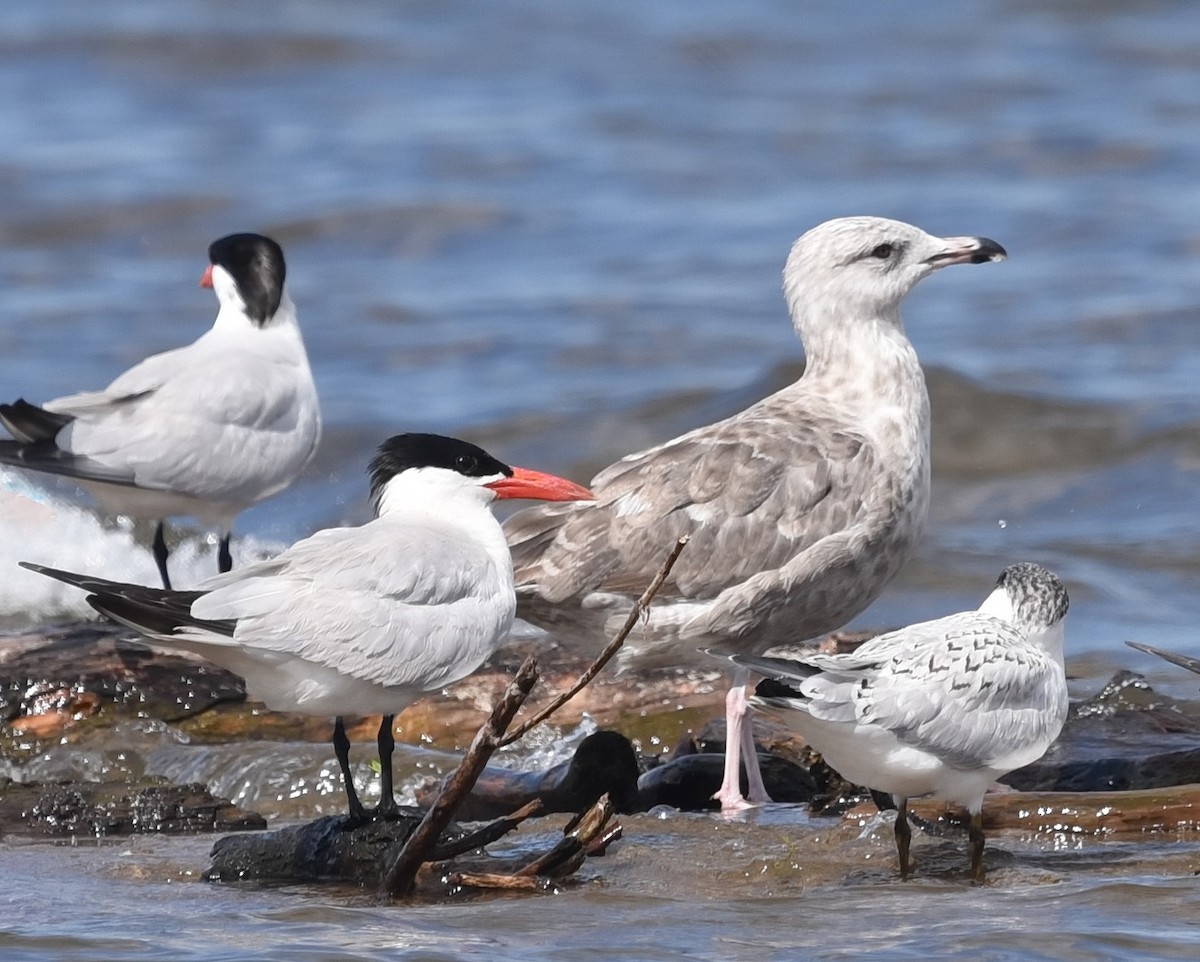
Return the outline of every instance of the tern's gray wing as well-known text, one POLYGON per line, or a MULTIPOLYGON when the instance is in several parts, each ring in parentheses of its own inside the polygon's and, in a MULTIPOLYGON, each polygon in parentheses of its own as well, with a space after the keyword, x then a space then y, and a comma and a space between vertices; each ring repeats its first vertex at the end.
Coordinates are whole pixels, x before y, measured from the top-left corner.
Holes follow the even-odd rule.
POLYGON ((695 431, 648 451, 620 460, 598 475, 591 486, 598 500, 587 504, 537 506, 510 517, 504 527, 513 552, 517 584, 535 584, 542 598, 556 603, 591 591, 640 592, 655 574, 676 539, 686 533, 692 537, 659 597, 713 598, 724 589, 763 571, 773 570, 833 532, 851 528, 884 494, 863 489, 864 480, 886 476, 878 469, 879 454, 858 434, 845 428, 836 416, 797 418, 794 410, 773 408, 765 401, 755 417, 741 416, 695 431))
POLYGON ((873 640, 850 656, 861 660, 889 652, 890 657, 877 667, 825 672, 804 682, 800 690, 810 698, 809 710, 814 716, 844 718, 845 704, 850 701, 859 724, 875 725, 892 732, 901 742, 936 756, 950 766, 969 770, 985 766, 1008 770, 1038 758, 1060 732, 1067 710, 1067 688, 1062 668, 1049 653, 1028 642, 1020 632, 1003 621, 977 613, 965 613, 911 627, 873 640))
POLYGON ((250 503, 286 485, 313 455, 319 437, 320 420, 309 373, 287 359, 222 349, 219 341, 200 340, 192 345, 146 359, 101 391, 61 398, 46 405, 47 410, 74 418, 55 439, 58 445, 75 456, 96 462, 146 488, 174 491, 216 501, 250 503))
MULTIPOLYGON (((480 545, 444 529, 380 520, 355 528, 327 529, 292 546, 277 557, 222 576, 205 585, 213 588, 192 604, 192 614, 201 620, 236 620, 235 644, 287 653, 386 686, 438 687, 465 676, 484 660, 511 625, 515 604, 505 568, 480 545)), ((194 640, 216 641, 200 634, 194 640)))

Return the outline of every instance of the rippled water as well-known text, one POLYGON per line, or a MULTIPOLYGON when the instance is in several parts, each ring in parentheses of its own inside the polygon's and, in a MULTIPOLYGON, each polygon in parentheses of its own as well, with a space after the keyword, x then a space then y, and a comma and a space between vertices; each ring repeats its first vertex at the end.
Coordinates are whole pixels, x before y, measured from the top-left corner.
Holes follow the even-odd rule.
MULTIPOLYGON (((40 399, 103 383, 141 356, 195 338, 213 317, 212 295, 195 287, 209 240, 235 229, 265 230, 283 241, 328 425, 322 453, 301 484, 241 518, 242 556, 272 549, 321 525, 363 516, 364 462, 383 436, 414 427, 467 434, 512 460, 586 475, 616 455, 736 409, 766 390, 781 363, 798 357, 779 291, 779 269, 793 237, 828 216, 869 212, 907 219, 937 233, 986 233, 1010 249, 1009 263, 944 272, 924 284, 907 305, 908 329, 935 381, 936 487, 931 531, 916 560, 859 623, 888 626, 975 604, 1005 562, 1028 556, 1057 568, 1072 586, 1071 649, 1148 670, 1165 685, 1195 686, 1122 648, 1125 637, 1194 650, 1197 615, 1200 332, 1200 19, 1190 3, 1083 0, 1049 4, 969 0, 950 5, 808 3, 452 2, 84 4, 47 0, 0 11, 0 394, 40 399)), ((646 895, 624 880, 551 899, 393 912, 313 894, 230 890, 165 881, 161 865, 200 866, 207 843, 134 841, 152 868, 123 874, 121 851, 6 847, 0 954, 7 958, 678 957, 815 957, 1195 958, 1195 879, 1091 876, 972 892, 953 886, 838 885, 760 899, 750 882, 693 906, 687 891, 646 895)), ((67 491, 30 503, 17 478, 5 476, 0 566, 24 557, 152 578, 149 560, 128 548, 144 532, 115 531, 71 507, 67 491)), ((78 607, 79 600, 26 576, 0 582, 0 619, 30 624, 78 607)), ((209 570, 208 545, 190 537, 180 559, 193 580, 209 570)))

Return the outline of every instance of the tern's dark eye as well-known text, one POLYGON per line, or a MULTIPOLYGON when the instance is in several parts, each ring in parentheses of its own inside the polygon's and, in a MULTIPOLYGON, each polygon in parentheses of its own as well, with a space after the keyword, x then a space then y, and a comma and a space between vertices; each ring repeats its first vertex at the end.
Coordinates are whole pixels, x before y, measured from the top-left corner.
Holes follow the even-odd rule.
POLYGON ((478 461, 475 456, 468 454, 459 454, 455 460, 455 468, 458 472, 470 475, 478 469, 478 461))
POLYGON ((870 251, 870 256, 881 260, 885 260, 891 257, 895 249, 893 245, 888 243, 884 243, 877 246, 870 251))

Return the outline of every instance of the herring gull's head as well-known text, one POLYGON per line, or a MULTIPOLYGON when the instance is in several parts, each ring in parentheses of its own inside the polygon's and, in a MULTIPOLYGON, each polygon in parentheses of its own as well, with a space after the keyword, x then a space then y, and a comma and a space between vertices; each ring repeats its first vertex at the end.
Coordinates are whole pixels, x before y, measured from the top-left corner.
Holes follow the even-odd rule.
POLYGON ((861 216, 830 220, 807 231, 794 243, 783 272, 784 288, 792 315, 803 337, 808 334, 806 322, 828 323, 829 317, 897 320, 899 302, 922 278, 945 265, 1005 260, 1007 252, 996 242, 984 237, 935 237, 909 224, 884 218, 861 216))

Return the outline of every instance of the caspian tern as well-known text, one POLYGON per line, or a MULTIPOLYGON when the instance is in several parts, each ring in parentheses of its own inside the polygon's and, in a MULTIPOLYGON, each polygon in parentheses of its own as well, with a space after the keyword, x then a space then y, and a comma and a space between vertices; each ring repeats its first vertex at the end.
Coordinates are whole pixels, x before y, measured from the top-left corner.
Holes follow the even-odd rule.
POLYGON ((220 530, 218 569, 225 573, 232 565, 229 544, 234 518, 247 507, 285 489, 313 457, 321 434, 319 405, 294 306, 285 287, 285 263, 280 245, 265 236, 244 233, 225 236, 212 244, 201 285, 214 288, 220 307, 211 329, 188 346, 149 357, 117 378, 106 389, 58 398, 39 407, 22 400, 0 406, 0 420, 16 440, 0 442, 0 462, 75 479, 111 513, 158 521, 152 549, 164 586, 170 588, 163 519, 189 515, 220 530))
POLYGON ((1063 650, 1068 594, 1060 579, 1039 564, 1021 563, 1007 567, 981 608, 883 634, 844 654, 813 654, 788 659, 732 655, 734 662, 767 676, 750 703, 776 715, 806 739, 834 769, 852 782, 892 794, 898 809, 895 830, 901 877, 910 874, 907 799, 929 795, 962 805, 970 811, 971 871, 974 882, 984 882, 982 804, 987 787, 1005 774, 1040 758, 1057 738, 1067 717, 1068 699, 1063 650))
POLYGON ((191 592, 127 585, 23 562, 23 566, 89 591, 88 602, 103 614, 167 646, 193 652, 245 678, 248 693, 273 710, 337 716, 333 741, 354 821, 368 816, 353 786, 342 714, 384 714, 378 737, 383 779, 380 815, 395 811, 392 782, 393 715, 424 693, 463 678, 481 665, 508 633, 516 611, 511 561, 503 533, 489 506, 497 499, 531 498, 562 501, 591 498, 588 489, 553 475, 506 465, 473 444, 436 435, 407 433, 385 441, 369 467, 375 519, 359 527, 324 529, 270 559, 215 577, 191 592))
MULTIPOLYGON (((643 625, 629 637, 621 656, 624 664, 673 664, 695 660, 700 647, 753 654, 837 629, 867 607, 908 558, 923 530, 929 498, 929 404, 923 373, 900 319, 899 302, 923 277, 946 265, 1002 260, 1007 254, 995 241, 978 237, 937 238, 907 224, 874 217, 851 217, 822 223, 796 240, 783 272, 783 286, 793 323, 806 349, 806 371, 798 381, 738 414, 617 462, 594 477, 595 502, 586 505, 540 506, 516 513, 504 525, 514 557, 520 617, 567 641, 611 637, 678 537, 691 537, 643 625)), ((738 670, 726 702, 727 731, 725 776, 717 797, 727 811, 745 806, 739 783, 740 757, 745 754, 751 801, 766 801, 749 724, 745 724, 747 672, 738 670)))

